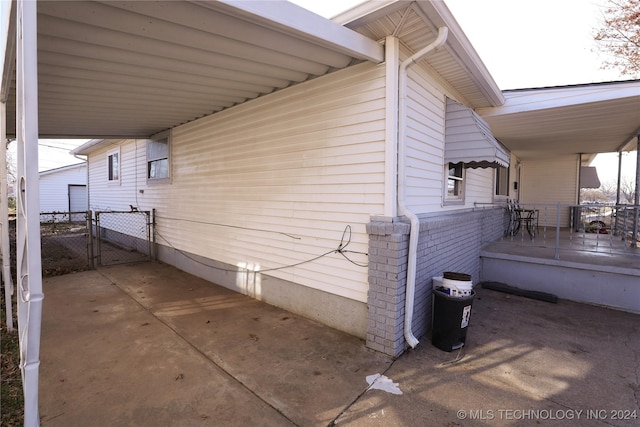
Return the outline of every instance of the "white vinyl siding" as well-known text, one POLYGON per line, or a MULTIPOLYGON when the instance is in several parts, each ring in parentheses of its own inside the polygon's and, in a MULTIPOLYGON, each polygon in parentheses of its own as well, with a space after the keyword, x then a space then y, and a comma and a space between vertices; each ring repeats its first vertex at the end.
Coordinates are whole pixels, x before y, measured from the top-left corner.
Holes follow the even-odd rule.
POLYGON ((494 198, 495 186, 494 181, 495 169, 491 168, 466 168, 466 189, 467 193, 465 199, 465 206, 470 208, 475 206, 475 203, 492 203, 494 198))
MULTIPOLYGON (((134 167, 135 145, 132 140, 121 146, 121 191, 104 186, 97 189, 92 185, 92 204, 112 208, 127 208, 130 203, 142 210, 157 208, 158 243, 233 265, 259 265, 259 271, 300 263, 336 249, 340 243, 345 227, 351 226, 350 251, 367 252, 368 238, 365 227, 371 216, 383 213, 384 204, 385 108, 384 66, 365 63, 281 91, 173 129, 171 146, 172 166, 172 186, 146 185, 145 141, 138 141, 137 180, 134 167)), ((265 274, 363 302, 367 300, 368 268, 354 265, 339 254, 331 253, 315 261, 265 274)), ((367 264, 367 256, 350 253, 354 261, 367 264)))
POLYGON ((92 210, 130 210, 131 205, 137 206, 137 188, 144 188, 145 178, 145 154, 146 146, 144 140, 123 140, 94 152, 89 157, 90 202, 92 210), (117 186, 108 180, 108 155, 118 151, 120 160, 120 178, 117 186), (139 164, 135 163, 136 157, 139 164))
MULTIPOLYGON (((566 156, 561 158, 539 160, 541 161, 526 161, 521 164, 520 175, 521 184, 520 191, 520 204, 525 205, 561 204, 566 205, 575 204, 577 200, 578 156, 566 156)), ((541 214, 541 218, 547 226, 556 226, 556 210, 549 209, 547 215, 541 214)), ((568 208, 561 210, 561 226, 568 226, 570 221, 569 217, 570 213, 568 208)))
POLYGON ((494 182, 493 177, 494 169, 465 169, 464 191, 464 203, 445 205, 444 195, 448 170, 444 161, 445 133, 445 96, 442 86, 437 80, 430 76, 425 68, 417 66, 410 69, 408 82, 409 86, 407 103, 408 125, 406 133, 407 137, 407 182, 406 199, 407 205, 412 212, 419 214, 474 207, 476 203, 489 203, 493 202, 494 182))
POLYGON ((445 176, 444 171, 443 153, 444 143, 444 96, 426 76, 421 68, 415 66, 409 70, 407 108, 407 123, 406 136, 407 140, 406 203, 410 210, 415 213, 420 213, 436 211, 441 209, 445 176))
MULTIPOLYGON (((60 168, 55 170, 41 172, 39 178, 40 212, 65 212, 69 211, 69 184, 76 185, 86 185, 87 178, 86 171, 86 165, 82 164, 80 165, 60 168)), ((86 211, 86 203, 81 209, 86 211)))

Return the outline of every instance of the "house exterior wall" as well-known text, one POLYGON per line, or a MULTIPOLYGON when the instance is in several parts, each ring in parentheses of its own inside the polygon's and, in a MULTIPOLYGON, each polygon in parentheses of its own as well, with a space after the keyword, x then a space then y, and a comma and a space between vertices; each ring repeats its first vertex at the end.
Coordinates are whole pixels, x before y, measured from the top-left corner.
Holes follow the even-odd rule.
POLYGON ((87 185, 86 165, 82 164, 77 166, 66 167, 54 170, 42 172, 39 177, 40 212, 68 212, 70 208, 69 203, 69 185, 87 185))
POLYGON ((428 213, 457 210, 474 207, 476 203, 489 203, 493 202, 494 169, 465 169, 465 195, 463 203, 445 204, 443 199, 446 173, 444 160, 445 142, 445 122, 446 100, 445 95, 451 97, 456 96, 435 78, 430 76, 423 67, 415 67, 409 70, 407 109, 407 126, 406 135, 407 141, 406 204, 411 211, 417 213, 428 213))
MULTIPOLYGON (((480 280, 480 249, 483 243, 498 239, 504 231, 505 210, 499 207, 420 216, 420 234, 418 249, 415 298, 412 329, 414 336, 423 340, 431 326, 432 310, 432 278, 446 271, 463 272, 471 275, 474 284, 480 280)), ((370 235, 370 259, 369 264, 370 276, 369 311, 367 335, 367 346, 395 357, 401 354, 407 347, 403 334, 404 328, 407 259, 410 225, 401 219, 373 218, 368 227, 370 235)))
MULTIPOLYGON (((170 184, 148 184, 146 178, 146 141, 127 140, 97 150, 91 154, 91 204, 95 209, 128 210, 131 204, 141 210, 155 209, 159 259, 211 281, 367 339, 368 346, 394 356, 405 350, 402 335, 409 227, 403 218, 383 216, 388 210, 388 172, 389 134, 389 103, 386 97, 386 66, 364 63, 263 97, 172 129, 170 184), (119 182, 107 181, 107 155, 118 152, 122 163, 119 182), (345 256, 335 252, 339 245, 349 242, 345 256), (377 281, 382 273, 386 282, 377 281)), ((430 328, 431 277, 449 270, 465 271, 478 278, 480 235, 489 228, 500 233, 488 233, 489 239, 502 234, 504 210, 484 210, 475 205, 493 202, 494 169, 466 169, 464 202, 453 205, 443 204, 445 183, 444 146, 445 95, 454 98, 456 94, 428 70, 417 66, 409 74, 407 170, 407 205, 421 218, 414 330, 421 336, 430 328)))
MULTIPOLYGON (((534 207, 540 211, 539 225, 555 227, 558 216, 558 210, 554 205, 558 204, 569 205, 577 203, 578 174, 579 160, 578 156, 566 156, 558 158, 522 162, 520 166, 520 180, 521 184, 520 197, 520 202, 523 206, 534 207)), ((566 207, 560 209, 560 225, 567 228, 570 224, 570 209, 566 207)))
MULTIPOLYGON (((426 68, 417 65, 411 69, 408 76, 407 123, 406 135, 407 139, 406 204, 411 211, 419 216, 420 226, 417 256, 416 279, 412 329, 414 336, 423 338, 431 326, 432 278, 446 271, 464 272, 471 275, 475 284, 480 279, 480 250, 482 243, 495 240, 502 236, 508 219, 504 207, 490 207, 495 200, 495 169, 465 169, 464 201, 453 204, 444 203, 446 172, 444 160, 446 96, 456 99, 456 94, 426 68)), ((367 346, 395 357, 405 350, 404 330, 407 265, 408 261, 410 224, 403 217, 373 217, 367 229, 369 233, 369 285, 367 336, 367 346)))
POLYGON ((382 214, 384 201, 385 111, 384 65, 364 63, 263 97, 173 129, 171 145, 171 183, 149 185, 146 180, 146 141, 127 140, 95 151, 90 156, 91 202, 93 209, 126 210, 132 205, 141 210, 156 209, 157 238, 160 259, 233 289, 318 320, 364 338, 366 326, 368 236, 365 229, 371 214, 382 214), (109 182, 107 178, 107 155, 119 151, 121 162, 119 182, 109 182), (341 243, 348 244, 346 256, 334 252, 341 243))

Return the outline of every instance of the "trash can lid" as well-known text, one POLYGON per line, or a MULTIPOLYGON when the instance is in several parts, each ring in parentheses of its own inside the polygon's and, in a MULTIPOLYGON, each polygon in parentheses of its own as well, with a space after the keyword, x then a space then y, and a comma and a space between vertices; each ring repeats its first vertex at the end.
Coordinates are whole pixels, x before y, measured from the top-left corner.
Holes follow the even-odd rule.
POLYGON ((470 281, 471 279, 471 275, 463 273, 453 272, 445 272, 444 271, 443 276, 445 279, 461 281, 470 281))

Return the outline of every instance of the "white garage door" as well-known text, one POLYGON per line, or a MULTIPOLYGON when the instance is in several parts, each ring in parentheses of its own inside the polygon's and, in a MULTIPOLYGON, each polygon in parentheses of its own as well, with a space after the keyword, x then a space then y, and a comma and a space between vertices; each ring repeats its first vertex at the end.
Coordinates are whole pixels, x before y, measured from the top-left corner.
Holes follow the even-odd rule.
MULTIPOLYGON (((68 186, 69 190, 68 192, 69 196, 69 208, 70 212, 84 212, 88 209, 87 186, 85 185, 70 185, 68 186)), ((80 220, 85 218, 82 215, 81 218, 72 218, 72 220, 80 220)))

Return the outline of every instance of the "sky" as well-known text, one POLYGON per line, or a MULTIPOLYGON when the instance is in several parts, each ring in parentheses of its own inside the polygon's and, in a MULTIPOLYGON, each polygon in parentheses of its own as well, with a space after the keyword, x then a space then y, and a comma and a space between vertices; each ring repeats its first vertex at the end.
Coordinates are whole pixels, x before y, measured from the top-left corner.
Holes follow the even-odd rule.
MULTIPOLYGON (((593 36, 599 25, 606 0, 445 0, 447 5, 479 55, 500 89, 530 88, 631 79, 615 70, 604 70, 601 66, 605 56, 597 50, 593 36)), ((41 146, 40 155, 41 160, 40 171, 79 162, 76 158, 65 154, 74 144, 64 140, 42 142, 50 147, 41 146), (63 147, 57 149, 50 146, 63 147)), ((295 3, 328 19, 364 1, 361 0, 291 0, 295 3)), ((79 145, 87 140, 74 142, 79 145)))
MULTIPOLYGON (((598 52, 593 36, 599 26, 605 0, 444 0, 501 90, 565 85, 630 79, 615 70, 602 70, 601 65, 606 56, 598 52)), ((318 14, 329 18, 362 2, 362 0, 290 0, 295 3, 318 14)))

